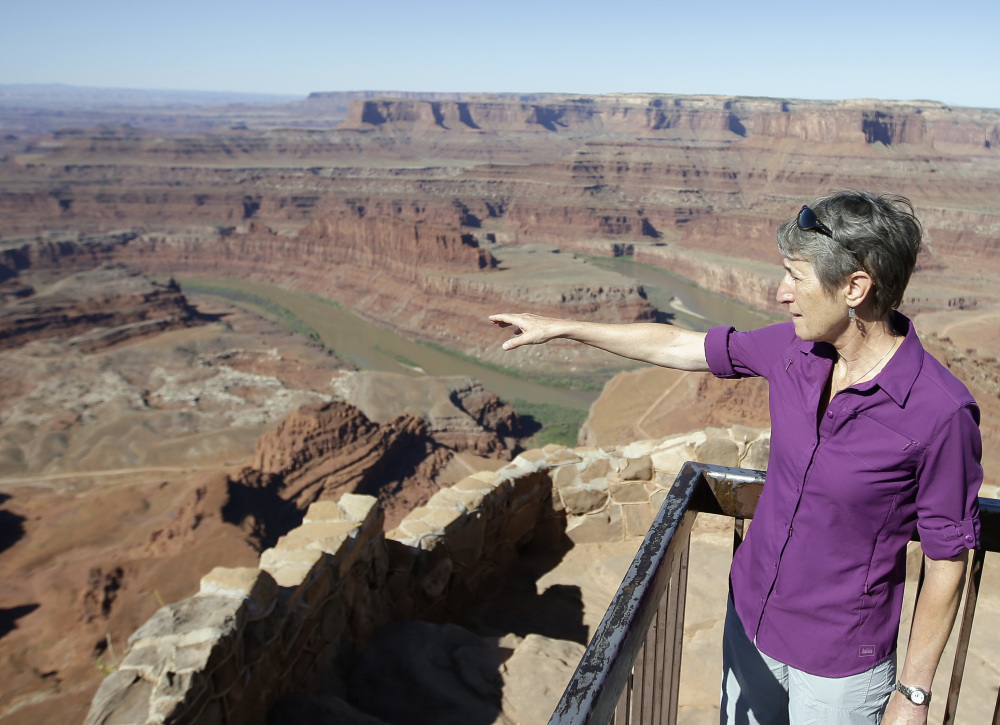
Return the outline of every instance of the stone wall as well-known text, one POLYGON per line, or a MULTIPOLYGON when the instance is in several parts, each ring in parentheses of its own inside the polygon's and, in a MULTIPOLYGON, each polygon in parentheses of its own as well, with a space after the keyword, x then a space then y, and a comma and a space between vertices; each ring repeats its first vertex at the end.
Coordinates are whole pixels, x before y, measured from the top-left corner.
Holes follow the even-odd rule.
POLYGON ((568 448, 554 445, 524 453, 498 471, 477 473, 435 494, 425 506, 415 509, 392 532, 384 532, 382 513, 373 497, 345 493, 339 500, 313 503, 302 524, 261 554, 259 568, 217 568, 204 576, 197 595, 162 608, 131 637, 125 659, 105 680, 94 699, 85 725, 168 723, 209 725, 265 723, 268 710, 286 693, 323 691, 341 693, 351 659, 383 623, 409 619, 448 621, 469 606, 483 587, 516 560, 518 548, 533 538, 564 532, 575 543, 643 537, 681 465, 688 460, 755 468, 766 468, 770 432, 738 426, 607 448, 568 448))

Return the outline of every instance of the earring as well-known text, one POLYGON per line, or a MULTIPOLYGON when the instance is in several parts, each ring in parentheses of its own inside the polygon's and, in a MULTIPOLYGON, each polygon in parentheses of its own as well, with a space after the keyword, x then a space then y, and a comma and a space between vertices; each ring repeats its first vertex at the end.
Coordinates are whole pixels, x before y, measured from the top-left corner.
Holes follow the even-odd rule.
POLYGON ((854 320, 856 316, 856 312, 854 307, 849 307, 848 316, 850 320, 854 320))

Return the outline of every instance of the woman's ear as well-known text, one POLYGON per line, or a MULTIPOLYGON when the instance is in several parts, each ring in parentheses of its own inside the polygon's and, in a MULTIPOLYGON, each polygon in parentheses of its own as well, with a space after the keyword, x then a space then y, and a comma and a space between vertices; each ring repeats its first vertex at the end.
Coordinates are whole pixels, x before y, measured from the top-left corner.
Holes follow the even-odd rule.
POLYGON ((845 300, 851 308, 860 308, 864 303, 872 292, 874 285, 874 281, 868 273, 862 270, 858 270, 850 274, 845 281, 845 300))

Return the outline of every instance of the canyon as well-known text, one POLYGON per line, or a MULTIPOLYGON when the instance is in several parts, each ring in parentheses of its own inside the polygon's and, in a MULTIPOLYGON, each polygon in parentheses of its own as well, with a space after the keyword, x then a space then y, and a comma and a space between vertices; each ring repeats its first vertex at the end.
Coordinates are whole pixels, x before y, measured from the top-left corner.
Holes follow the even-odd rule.
MULTIPOLYGON (((939 104, 860 101, 830 103, 706 97, 616 96, 528 102, 500 98, 475 101, 351 100, 346 120, 330 130, 217 130, 201 136, 162 136, 125 127, 105 127, 98 133, 59 131, 46 140, 25 141, 0 164, 5 239, 65 229, 87 234, 131 228, 136 237, 110 256, 151 271, 210 269, 273 279, 346 302, 374 320, 479 357, 496 356, 495 347, 473 331, 491 302, 607 319, 648 319, 652 311, 627 281, 590 284, 589 270, 571 276, 555 296, 501 256, 535 242, 567 252, 600 255, 632 254, 636 260, 676 269, 690 279, 761 309, 773 309, 770 293, 776 279, 773 229, 804 200, 844 186, 899 190, 912 198, 926 228, 930 249, 907 300, 912 312, 996 302, 988 279, 978 272, 996 262, 997 247, 997 115, 993 111, 949 108, 939 104), (370 239, 394 239, 390 260, 371 251, 370 239), (397 311, 411 300, 424 314, 399 320, 397 311), (442 311, 442 295, 463 299, 456 309, 442 311), (611 312, 598 295, 609 295, 621 312, 611 312), (953 294, 956 278, 964 278, 960 294, 953 294)), ((578 363, 548 354, 545 366, 578 363)), ((506 360, 505 364, 530 368, 532 360, 506 360)))
POLYGON ((395 375, 361 371, 316 341, 248 308, 185 289, 173 279, 193 275, 263 282, 338 303, 368 321, 419 341, 535 378, 605 388, 580 434, 580 443, 607 446, 736 424, 767 427, 766 388, 753 381, 730 383, 630 365, 606 354, 566 343, 502 353, 489 313, 522 310, 611 322, 691 320, 672 306, 654 305, 641 282, 597 265, 594 257, 625 257, 666 270, 778 319, 773 297, 780 271, 773 230, 802 204, 842 186, 900 192, 911 197, 928 241, 901 310, 914 319, 927 347, 970 387, 982 406, 987 490, 995 494, 1000 456, 1000 110, 947 107, 933 102, 817 101, 654 94, 571 96, 323 94, 270 106, 48 110, 0 104, 0 491, 5 533, 0 553, 3 666, 0 723, 79 721, 104 673, 122 652, 124 640, 163 604, 189 596, 213 566, 255 566, 260 552, 300 522, 309 505, 351 493, 373 495, 393 526, 438 491, 474 471, 500 468, 529 441, 515 409, 471 379, 431 379, 405 363, 395 375))

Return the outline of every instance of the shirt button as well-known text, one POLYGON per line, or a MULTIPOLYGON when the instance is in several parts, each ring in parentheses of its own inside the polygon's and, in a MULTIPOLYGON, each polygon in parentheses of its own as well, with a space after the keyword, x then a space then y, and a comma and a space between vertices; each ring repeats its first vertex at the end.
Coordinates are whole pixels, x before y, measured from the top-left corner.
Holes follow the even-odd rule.
POLYGON ((828 419, 832 419, 833 415, 832 411, 827 411, 826 415, 828 419))
POLYGON ((964 536, 965 540, 965 541, 969 543, 973 543, 974 542, 974 538, 972 535, 968 534, 964 536))

